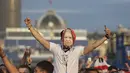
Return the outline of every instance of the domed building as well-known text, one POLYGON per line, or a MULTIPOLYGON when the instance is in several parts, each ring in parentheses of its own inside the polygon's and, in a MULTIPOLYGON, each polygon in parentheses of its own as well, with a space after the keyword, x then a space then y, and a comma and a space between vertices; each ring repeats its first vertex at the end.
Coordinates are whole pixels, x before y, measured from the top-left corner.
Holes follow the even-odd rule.
POLYGON ((45 14, 41 16, 39 20, 37 20, 37 21, 36 27, 39 29, 61 29, 66 28, 66 25, 63 19, 57 14, 56 13, 54 10, 48 10, 45 14))

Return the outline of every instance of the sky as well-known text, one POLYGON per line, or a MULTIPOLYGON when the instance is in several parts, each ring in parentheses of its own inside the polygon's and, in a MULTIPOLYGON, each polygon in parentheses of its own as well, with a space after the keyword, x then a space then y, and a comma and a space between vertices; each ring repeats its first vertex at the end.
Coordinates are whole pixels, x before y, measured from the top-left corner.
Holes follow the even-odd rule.
POLYGON ((21 26, 25 27, 24 21, 23 21, 26 17, 30 17, 32 20, 34 26, 34 21, 39 19, 45 12, 45 11, 49 9, 53 9, 56 10, 57 14, 61 16, 67 23, 67 27, 73 28, 76 29, 85 29, 90 32, 94 32, 97 31, 102 32, 104 29, 104 25, 106 25, 109 29, 113 31, 117 30, 117 26, 120 24, 121 24, 125 27, 126 27, 130 28, 130 0, 52 0, 52 4, 49 3, 49 0, 21 0, 22 6, 21 13, 22 15, 21 26))

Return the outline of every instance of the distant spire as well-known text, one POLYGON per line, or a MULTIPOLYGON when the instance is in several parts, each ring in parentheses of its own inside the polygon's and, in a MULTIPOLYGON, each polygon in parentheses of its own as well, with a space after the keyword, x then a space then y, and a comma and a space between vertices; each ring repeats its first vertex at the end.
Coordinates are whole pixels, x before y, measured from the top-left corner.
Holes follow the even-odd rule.
POLYGON ((52 0, 49 0, 49 4, 52 5, 52 0))

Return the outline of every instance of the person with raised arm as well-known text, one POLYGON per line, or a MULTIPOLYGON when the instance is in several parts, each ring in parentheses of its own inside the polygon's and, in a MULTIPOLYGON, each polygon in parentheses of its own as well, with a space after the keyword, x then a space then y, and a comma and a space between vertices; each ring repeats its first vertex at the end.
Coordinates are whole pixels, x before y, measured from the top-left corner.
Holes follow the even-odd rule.
POLYGON ((60 44, 52 42, 47 41, 44 37, 40 35, 38 31, 33 27, 31 23, 31 19, 30 18, 26 18, 24 21, 27 27, 30 31, 36 40, 40 42, 40 44, 41 44, 47 49, 53 53, 54 59, 53 66, 54 64, 54 73, 78 73, 78 70, 79 58, 82 54, 83 55, 87 54, 99 46, 105 41, 111 37, 111 32, 105 25, 105 33, 106 33, 103 38, 100 38, 102 39, 98 41, 93 44, 89 44, 85 46, 74 46, 75 41, 76 39, 76 35, 74 31, 75 30, 70 29, 72 28, 67 28, 61 31, 60 36, 61 34, 61 42, 60 44))
POLYGON ((3 50, 1 46, 0 47, 0 56, 4 64, 9 72, 10 73, 19 73, 16 67, 11 63, 3 50))

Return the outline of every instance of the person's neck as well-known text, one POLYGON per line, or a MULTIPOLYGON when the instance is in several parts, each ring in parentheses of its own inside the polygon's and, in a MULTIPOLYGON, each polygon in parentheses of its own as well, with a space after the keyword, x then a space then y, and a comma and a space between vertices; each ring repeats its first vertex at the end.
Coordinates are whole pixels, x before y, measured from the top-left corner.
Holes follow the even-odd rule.
POLYGON ((69 51, 72 47, 73 46, 63 46, 63 51, 65 52, 69 51))

